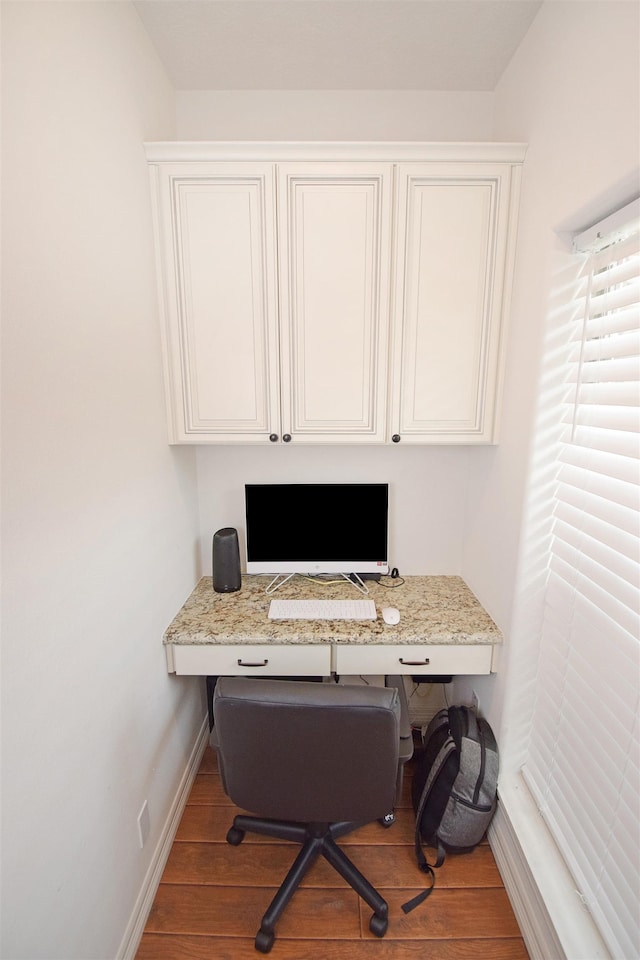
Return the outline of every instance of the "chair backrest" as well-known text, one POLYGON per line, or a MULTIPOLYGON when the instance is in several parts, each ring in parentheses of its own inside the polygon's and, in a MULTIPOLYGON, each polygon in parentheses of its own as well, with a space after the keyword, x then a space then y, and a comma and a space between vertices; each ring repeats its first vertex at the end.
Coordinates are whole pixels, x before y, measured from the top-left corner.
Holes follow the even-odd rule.
POLYGON ((213 703, 215 740, 224 788, 235 804, 256 815, 269 818, 307 822, 372 821, 393 810, 398 760, 400 706, 395 688, 232 677, 218 679, 213 703))

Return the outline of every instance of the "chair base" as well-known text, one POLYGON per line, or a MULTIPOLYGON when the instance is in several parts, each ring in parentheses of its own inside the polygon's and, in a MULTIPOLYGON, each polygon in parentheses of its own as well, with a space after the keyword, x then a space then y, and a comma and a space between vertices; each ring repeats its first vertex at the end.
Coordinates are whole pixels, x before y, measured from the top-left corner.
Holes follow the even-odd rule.
POLYGON ((234 846, 242 842, 246 831, 299 843, 301 848, 289 871, 262 918, 259 930, 255 939, 255 947, 260 952, 267 953, 271 950, 275 937, 275 925, 303 878, 317 858, 322 855, 374 911, 370 921, 370 930, 376 937, 383 937, 388 927, 388 906, 386 902, 336 843, 336 839, 364 825, 352 822, 301 824, 294 822, 272 820, 244 815, 234 817, 233 825, 228 832, 226 840, 234 846))

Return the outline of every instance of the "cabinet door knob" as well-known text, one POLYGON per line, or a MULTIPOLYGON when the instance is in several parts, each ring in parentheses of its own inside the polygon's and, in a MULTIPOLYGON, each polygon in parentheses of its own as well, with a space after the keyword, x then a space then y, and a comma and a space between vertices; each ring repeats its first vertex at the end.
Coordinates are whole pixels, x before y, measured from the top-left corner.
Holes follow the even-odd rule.
POLYGON ((277 434, 273 433, 271 435, 270 433, 269 440, 272 442, 277 442, 279 438, 277 434))
POLYGON ((394 434, 392 437, 392 442, 397 443, 399 443, 401 439, 400 435, 398 434, 394 434))
POLYGON ((290 442, 292 438, 290 434, 284 434, 282 440, 286 443, 290 442))

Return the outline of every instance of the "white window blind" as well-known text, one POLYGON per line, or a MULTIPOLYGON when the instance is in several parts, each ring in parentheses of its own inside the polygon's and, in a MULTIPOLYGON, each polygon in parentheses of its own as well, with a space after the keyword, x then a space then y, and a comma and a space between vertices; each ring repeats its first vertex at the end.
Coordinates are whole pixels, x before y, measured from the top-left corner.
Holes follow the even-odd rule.
POLYGON ((523 770, 524 778, 574 879, 577 889, 615 960, 640 958, 639 902, 640 814, 639 699, 640 655, 639 622, 640 600, 639 534, 640 320, 640 206, 637 202, 577 239, 575 255, 585 259, 568 366, 566 401, 562 412, 563 436, 559 446, 553 532, 531 733, 523 770))

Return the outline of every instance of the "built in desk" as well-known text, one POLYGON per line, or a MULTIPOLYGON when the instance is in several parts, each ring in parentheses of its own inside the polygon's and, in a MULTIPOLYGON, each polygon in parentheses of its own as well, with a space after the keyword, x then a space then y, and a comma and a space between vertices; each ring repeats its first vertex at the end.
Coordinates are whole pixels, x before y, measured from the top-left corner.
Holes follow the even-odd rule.
MULTIPOLYGON (((268 619, 270 597, 264 591, 272 578, 263 576, 243 576, 241 590, 233 593, 214 593, 211 577, 203 577, 165 632, 164 641, 169 672, 184 675, 220 676, 229 675, 300 676, 359 675, 394 675, 437 676, 491 673, 494 646, 502 642, 502 634, 462 579, 456 576, 409 576, 398 586, 383 586, 397 583, 386 576, 382 582, 367 581, 370 596, 377 606, 377 621, 277 621, 268 619), (399 608, 401 619, 397 625, 385 625, 380 612, 385 605, 399 608)), ((322 585, 297 576, 278 589, 277 597, 358 598, 356 587, 346 581, 322 585)))

